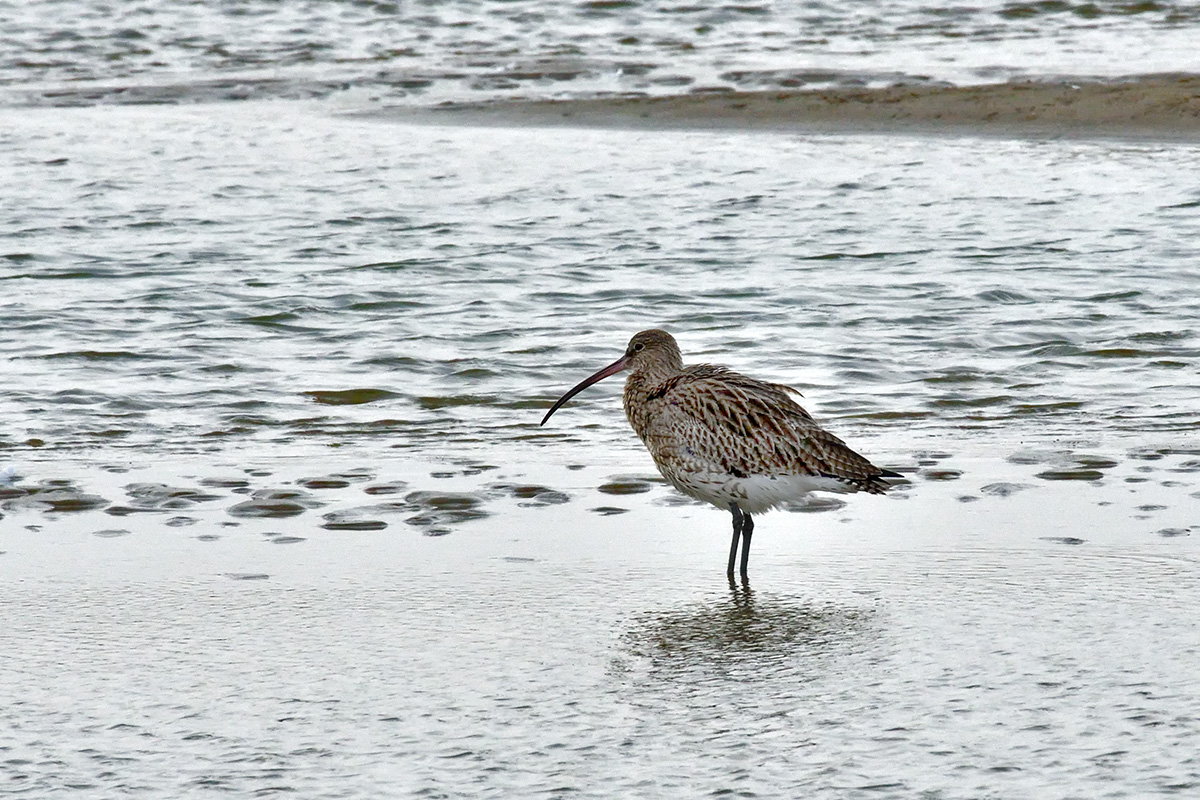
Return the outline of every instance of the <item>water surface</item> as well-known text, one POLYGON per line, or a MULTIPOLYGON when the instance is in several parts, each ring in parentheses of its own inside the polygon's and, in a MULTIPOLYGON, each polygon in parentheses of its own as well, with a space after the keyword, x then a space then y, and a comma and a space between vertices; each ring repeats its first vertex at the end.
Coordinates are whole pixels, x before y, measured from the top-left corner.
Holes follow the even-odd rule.
POLYGON ((0 729, 0 771, 13 791, 39 797, 98 795, 523 796, 1119 797, 1191 796, 1199 783, 1194 685, 1200 450, 1197 441, 1196 147, 1187 145, 908 137, 410 127, 336 115, 320 103, 274 101, 185 106, 8 109, 0 136, 10 175, 0 199, 0 582, 0 729), (888 497, 832 498, 760 520, 749 588, 724 583, 727 514, 683 502, 660 482, 620 414, 617 384, 600 384, 537 427, 558 393, 615 357, 636 329, 668 327, 690 356, 797 386, 815 415, 879 464, 904 471, 908 481, 888 497))

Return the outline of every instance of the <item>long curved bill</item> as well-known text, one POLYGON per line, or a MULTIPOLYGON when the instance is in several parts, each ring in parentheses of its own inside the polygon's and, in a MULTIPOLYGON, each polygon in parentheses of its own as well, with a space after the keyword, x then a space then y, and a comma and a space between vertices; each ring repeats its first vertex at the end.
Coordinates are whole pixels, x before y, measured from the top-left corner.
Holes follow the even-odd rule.
POLYGON ((590 376, 568 391, 556 401, 543 418, 540 425, 544 425, 551 416, 570 399, 581 391, 598 382, 627 368, 629 364, 629 356, 623 356, 621 358, 590 376))

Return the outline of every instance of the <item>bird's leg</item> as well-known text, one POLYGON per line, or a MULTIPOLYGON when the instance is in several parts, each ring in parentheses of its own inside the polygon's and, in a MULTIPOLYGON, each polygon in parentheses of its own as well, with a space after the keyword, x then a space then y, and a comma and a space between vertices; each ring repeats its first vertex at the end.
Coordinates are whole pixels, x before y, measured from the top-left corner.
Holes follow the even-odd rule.
POLYGON ((736 503, 730 503, 729 507, 733 517, 733 532, 728 564, 727 574, 730 579, 733 577, 740 535, 741 535, 744 519, 748 519, 748 516, 743 515, 736 503))
POLYGON ((748 579, 748 561, 751 541, 754 525, 751 515, 748 513, 743 513, 742 526, 742 549, 740 567, 740 574, 743 580, 748 579))

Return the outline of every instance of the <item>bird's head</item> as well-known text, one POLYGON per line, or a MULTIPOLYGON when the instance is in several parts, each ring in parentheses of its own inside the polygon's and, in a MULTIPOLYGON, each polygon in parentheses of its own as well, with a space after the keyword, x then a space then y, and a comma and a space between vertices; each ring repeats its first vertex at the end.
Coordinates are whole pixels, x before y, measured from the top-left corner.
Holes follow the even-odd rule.
POLYGON ((588 387, 604 379, 627 369, 631 369, 634 373, 647 372, 669 373, 677 371, 682 368, 682 357, 675 339, 668 332, 658 329, 649 329, 635 334, 631 339, 622 357, 582 381, 559 398, 547 413, 540 424, 544 425, 551 415, 572 397, 588 387))

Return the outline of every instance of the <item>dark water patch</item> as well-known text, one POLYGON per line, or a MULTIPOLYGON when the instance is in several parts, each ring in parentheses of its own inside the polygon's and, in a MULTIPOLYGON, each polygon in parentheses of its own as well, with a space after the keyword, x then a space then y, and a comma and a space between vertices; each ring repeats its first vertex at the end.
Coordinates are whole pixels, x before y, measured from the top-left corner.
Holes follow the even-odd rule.
POLYGON ((165 521, 165 525, 169 527, 188 527, 197 523, 198 521, 196 518, 184 516, 175 516, 165 521))
POLYGON ((1002 380, 997 376, 991 375, 975 368, 965 367, 944 368, 940 374, 922 378, 923 382, 931 384, 943 384, 972 383, 985 380, 995 382, 1002 380))
POLYGON ((1057 462, 1062 460, 1062 451, 1033 450, 1023 450, 1011 454, 1006 457, 1006 461, 1013 464, 1022 465, 1033 465, 1057 462))
POLYGON ((807 256, 798 256, 795 260, 804 261, 879 260, 900 256, 911 256, 927 254, 929 250, 919 250, 917 251, 883 251, 859 253, 837 251, 807 256))
POLYGON ((1156 535, 1166 538, 1172 538, 1190 536, 1190 529, 1173 527, 1171 528, 1164 528, 1155 532, 1156 535))
POLYGON ((79 350, 77 351, 66 351, 23 357, 25 358, 45 360, 72 360, 101 361, 116 360, 120 361, 127 360, 160 360, 167 357, 162 355, 119 350, 109 351, 79 350))
POLYGON ((269 579, 269 574, 263 573, 223 573, 224 576, 232 580, 245 581, 256 581, 269 579))
POLYGON ((249 481, 243 478, 238 477, 234 478, 214 477, 208 477, 200 480, 199 483, 203 486, 215 488, 245 489, 251 485, 249 481))
POLYGON ((364 531, 381 530, 388 528, 387 522, 378 519, 374 519, 369 516, 377 510, 370 508, 350 509, 331 512, 323 515, 325 522, 320 526, 324 529, 329 530, 364 531))
POLYGON ((343 479, 329 478, 313 478, 309 479, 301 479, 297 483, 307 489, 317 490, 346 488, 350 485, 349 481, 343 479))
POLYGON ((494 370, 476 367, 460 370, 453 373, 451 377, 469 381, 484 380, 496 377, 500 374, 494 370))
POLYGON ((153 514, 164 513, 164 509, 152 507, 143 507, 120 505, 111 505, 105 509, 105 513, 111 516, 122 517, 139 514, 153 514))
POLYGON ((1047 470, 1036 474, 1035 477, 1049 481, 1093 481, 1103 479, 1104 473, 1098 470, 1088 469, 1058 469, 1056 470, 1047 470))
POLYGON ((101 538, 116 538, 130 535, 130 531, 125 529, 103 529, 105 530, 94 531, 92 535, 101 538))
MULTIPOLYGON (((428 305, 427 303, 409 300, 389 300, 385 301, 371 301, 354 303, 348 306, 349 310, 356 311, 385 312, 404 311, 422 308, 428 305)), ((373 359, 366 363, 377 363, 382 360, 394 361, 399 360, 406 360, 415 361, 415 359, 390 359, 373 359)))
POLYGON ((1075 463, 1082 467, 1092 469, 1110 469, 1118 466, 1119 462, 1110 458, 1101 456, 1085 455, 1079 455, 1074 457, 1075 463))
POLYGON ((278 313, 235 318, 232 322, 275 330, 281 332, 306 334, 325 333, 324 329, 308 325, 295 324, 302 318, 299 314, 292 312, 278 312, 278 313))
POLYGON ((408 485, 405 481, 397 481, 387 483, 371 485, 364 488, 363 492, 369 495, 385 495, 396 494, 407 489, 408 485))
POLYGON ((1040 540, 1065 545, 1080 545, 1084 544, 1086 540, 1074 537, 1039 537, 1040 540))
POLYGON ((1085 301, 1091 303, 1099 303, 1134 299, 1141 296, 1142 292, 1138 290, 1128 290, 1124 291, 1101 293, 1084 298, 1085 301))
POLYGON ((1008 395, 995 395, 997 396, 973 397, 941 398, 933 399, 930 404, 940 408, 952 409, 957 408, 982 408, 1008 404, 1012 402, 1014 398, 1008 395))
POLYGON ((95 270, 63 269, 64 270, 47 269, 32 273, 19 274, 0 277, 0 280, 14 280, 18 279, 41 280, 63 280, 117 277, 105 271, 95 270))
POLYGON ((846 507, 847 502, 839 498, 825 495, 811 495, 801 502, 787 504, 788 510, 803 513, 824 513, 838 510, 846 507))
POLYGON ((499 469, 497 465, 477 463, 468 463, 461 471, 461 475, 466 476, 475 476, 484 472, 499 469))
POLYGON ((44 481, 42 486, 28 487, 10 487, 5 491, 10 493, 20 490, 21 494, 10 494, 10 498, 4 501, 1 507, 10 511, 39 511, 47 513, 74 513, 90 511, 104 508, 110 505, 112 501, 97 495, 89 494, 65 481, 51 480, 44 481))
POLYGON ((611 495, 628 495, 645 493, 651 491, 655 485, 665 483, 660 479, 632 476, 617 476, 596 488, 599 492, 611 495))
POLYGON ((374 388, 360 388, 345 390, 310 390, 301 393, 312 398, 318 403, 329 405, 357 405, 375 402, 400 396, 392 391, 374 388))
POLYGON ((1155 353, 1134 348, 1104 348, 1087 351, 1081 355, 1102 358, 1148 358, 1156 355, 1155 353))
POLYGON ((1083 353, 1082 349, 1070 342, 1063 340, 1052 340, 1052 341, 996 346, 990 349, 998 352, 1013 353, 1019 353, 1042 358, 1056 358, 1077 356, 1083 353))
POLYGON ((1015 291, 1000 289, 994 289, 977 293, 976 298, 986 303, 1005 304, 1026 304, 1034 302, 1033 298, 1015 291))
POLYGON ((404 356, 383 356, 368 359, 361 363, 366 365, 384 368, 389 370, 421 372, 430 370, 431 365, 428 360, 404 356))
POLYGON ((963 474, 961 470, 945 469, 934 470, 933 469, 920 471, 919 476, 926 480, 933 481, 950 481, 959 479, 963 474))
POLYGON ((269 537, 269 541, 273 544, 281 545, 294 544, 305 541, 305 537, 290 536, 275 534, 265 534, 269 537))
POLYGON ((1189 339, 1193 336, 1193 331, 1189 329, 1176 331, 1155 331, 1138 333, 1129 338, 1133 341, 1154 344, 1164 344, 1189 339))
POLYGON ((93 438, 108 439, 117 439, 126 437, 134 432, 126 429, 109 429, 98 431, 86 431, 83 435, 93 438))
POLYGON ((533 409, 543 410, 550 406, 546 401, 538 400, 523 400, 513 401, 494 396, 476 395, 452 395, 448 396, 424 396, 416 398, 417 405, 426 410, 438 410, 466 406, 494 406, 516 410, 533 409))
POLYGON ((1188 460, 1166 470, 1166 471, 1174 473, 1189 473, 1200 472, 1200 460, 1188 460))
POLYGON ((405 520, 407 524, 422 528, 427 535, 444 535, 450 532, 451 526, 490 516, 490 512, 483 510, 484 498, 477 494, 423 491, 419 491, 406 494, 404 508, 419 512, 405 520))
POLYGON ((1000 482, 995 482, 983 486, 980 490, 985 495, 997 497, 1007 497, 1031 487, 1027 484, 1000 482))
POLYGON ((610 516, 628 513, 629 509, 619 507, 607 506, 601 506, 588 509, 590 512, 598 514, 602 516, 610 516))
POLYGON ((373 479, 373 474, 366 470, 353 470, 320 477, 298 479, 297 483, 307 489, 333 489, 346 488, 352 484, 367 481, 373 479))
POLYGON ((222 496, 204 492, 197 489, 182 487, 174 487, 158 483, 132 483, 124 487, 132 505, 141 510, 169 510, 186 509, 198 504, 222 499, 222 496))
POLYGON ((1034 2, 1008 4, 995 13, 1006 19, 1015 20, 1059 14, 1068 14, 1087 20, 1108 16, 1132 16, 1144 14, 1162 14, 1175 10, 1175 4, 1166 4, 1151 0, 1136 0, 1132 2, 1099 5, 1091 2, 1075 3, 1064 0, 1038 0, 1034 2))
POLYGON ((324 504, 317 501, 305 492, 297 490, 269 490, 265 489, 253 492, 252 499, 230 507, 226 512, 232 516, 250 518, 285 518, 299 515, 310 509, 319 507, 324 504))
POLYGON ((1043 403, 1025 403, 1013 405, 1010 411, 1013 415, 1021 415, 1028 416, 1073 411, 1084 408, 1087 404, 1081 401, 1058 401, 1043 403))
POLYGON ((352 227, 367 224, 381 224, 403 228, 409 227, 412 222, 411 218, 402 216, 385 214, 370 216, 354 215, 342 218, 333 218, 325 221, 326 225, 352 227))
POLYGON ((570 496, 566 493, 543 486, 527 484, 493 483, 485 487, 491 492, 502 495, 507 495, 522 500, 529 501, 520 503, 520 507, 533 507, 563 504, 570 501, 570 496))

